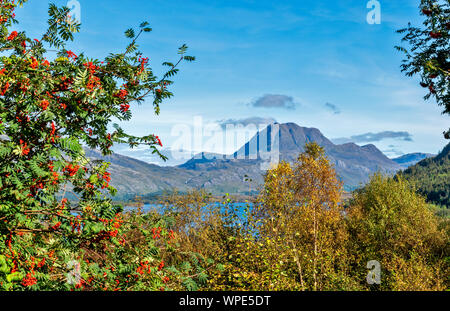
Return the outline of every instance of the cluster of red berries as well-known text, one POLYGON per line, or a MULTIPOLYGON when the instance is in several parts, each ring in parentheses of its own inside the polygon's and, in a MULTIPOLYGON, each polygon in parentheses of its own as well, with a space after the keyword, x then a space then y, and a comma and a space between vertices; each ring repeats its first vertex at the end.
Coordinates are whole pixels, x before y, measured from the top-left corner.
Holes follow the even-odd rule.
POLYGON ((120 107, 120 111, 124 113, 128 111, 130 107, 130 105, 128 104, 121 104, 120 107))
POLYGON ((92 75, 91 74, 88 80, 88 83, 86 84, 86 88, 92 91, 93 89, 99 87, 97 88, 101 89, 101 85, 100 78, 96 76, 92 75))
POLYGON ((52 120, 51 126, 52 130, 51 128, 50 137, 52 142, 54 143, 56 142, 55 138, 59 138, 59 136, 55 135, 56 133, 56 127, 53 121, 52 120))
POLYGON ((109 184, 111 180, 111 174, 109 172, 105 172, 102 177, 104 180, 105 181, 102 186, 102 189, 108 188, 109 186, 109 184))
POLYGON ((173 230, 170 230, 169 233, 169 239, 175 239, 175 234, 173 230))
POLYGON ((106 231, 104 231, 100 232, 98 237, 97 238, 98 241, 114 237, 117 237, 119 233, 118 229, 121 227, 124 221, 123 220, 121 214, 116 214, 115 218, 110 220, 102 218, 98 218, 99 221, 106 225, 110 224, 112 228, 106 231))
POLYGON ((58 222, 53 226, 50 228, 53 230, 57 230, 61 225, 62 224, 60 220, 59 222, 58 222))
POLYGON ((81 217, 82 216, 78 215, 72 220, 71 219, 70 226, 71 226, 73 231, 75 232, 75 231, 79 233, 80 232, 81 232, 82 223, 81 221, 81 217))
POLYGON ((8 41, 12 41, 13 40, 18 36, 18 32, 17 31, 13 31, 7 38, 8 41))
POLYGON ((124 98, 128 95, 128 91, 125 89, 121 89, 120 91, 113 95, 114 97, 122 99, 126 99, 124 98))
POLYGON ((95 76, 95 74, 99 68, 91 62, 88 62, 83 64, 88 70, 90 74, 86 88, 91 91, 92 91, 96 88, 101 89, 101 81, 99 77, 95 76))
POLYGON ((76 60, 78 56, 76 54, 69 50, 70 51, 66 51, 67 56, 69 59, 72 58, 75 60, 76 60))
POLYGON ((35 196, 37 191, 41 189, 44 189, 44 184, 41 180, 39 181, 35 180, 37 179, 33 179, 33 184, 30 188, 30 194, 28 194, 28 197, 33 197, 35 196))
POLYGON ((22 281, 22 285, 26 287, 31 286, 37 284, 37 279, 34 277, 33 277, 32 273, 27 273, 26 277, 24 277, 22 281))
POLYGON ((109 183, 111 180, 111 173, 108 172, 104 172, 103 176, 102 177, 105 181, 109 183))
MULTIPOLYGON (((433 31, 432 30, 429 34, 430 37, 434 39, 437 39, 442 37, 442 33, 438 31, 437 32, 433 31)), ((431 16, 433 14, 433 10, 429 8, 423 8, 422 11, 423 14, 427 16, 431 16)), ((450 29, 450 23, 446 23, 445 26, 448 28, 446 29, 450 29)))
POLYGON ((43 100, 40 104, 40 106, 44 111, 48 108, 49 104, 49 101, 47 100, 43 100))
POLYGON ((94 62, 86 62, 88 63, 84 63, 83 66, 87 68, 91 74, 94 74, 98 68, 97 66, 92 63, 94 62))
POLYGON ((20 139, 19 143, 20 143, 21 150, 21 154, 22 156, 27 155, 29 154, 30 150, 30 149, 27 144, 27 143, 20 139))
POLYGON ((159 137, 155 135, 154 134, 154 138, 158 145, 161 145, 159 146, 163 147, 163 145, 159 137))
POLYGON ((52 172, 52 176, 53 180, 52 181, 52 185, 57 185, 59 180, 59 174, 56 172, 52 172))
POLYGON ((37 264, 37 268, 42 268, 46 263, 46 258, 45 257, 37 264))
POLYGON ((139 59, 140 65, 140 70, 138 74, 138 75, 142 73, 144 71, 145 67, 145 65, 149 62, 149 58, 144 58, 140 57, 139 59))
POLYGON ((420 85, 425 88, 428 88, 430 92, 430 93, 435 94, 436 94, 436 91, 434 87, 434 83, 432 82, 429 84, 422 82, 421 81, 420 85))
MULTIPOLYGON (((126 89, 122 89, 112 96, 120 99, 125 100, 126 96, 128 95, 128 91, 126 89)), ((120 106, 120 111, 124 113, 128 111, 130 107, 130 105, 126 103, 122 103, 120 106)), ((127 87, 126 85, 123 86, 127 87)))
POLYGON ((30 80, 28 78, 24 78, 23 81, 18 81, 17 84, 19 89, 25 94, 28 89, 30 84, 30 80))
POLYGON ((157 238, 161 238, 160 234, 162 230, 162 228, 160 227, 156 228, 154 228, 152 229, 153 239, 156 240, 157 238))
POLYGON ((50 136, 54 136, 56 132, 56 127, 53 121, 52 121, 51 125, 52 129, 50 133, 50 136))
POLYGON ((165 264, 164 260, 163 262, 162 260, 158 268, 158 271, 160 271, 164 268, 165 264))
POLYGON ((431 38, 436 39, 440 38, 441 36, 442 38, 442 33, 440 32, 435 32, 431 31, 429 34, 431 38))
POLYGON ((10 86, 9 82, 6 82, 6 83, 2 89, 0 91, 0 95, 3 96, 5 95, 8 90, 10 86))
POLYGON ((137 269, 137 273, 140 273, 138 274, 143 275, 145 271, 146 272, 149 274, 151 273, 151 266, 150 266, 148 261, 145 262, 141 262, 139 267, 137 269))
POLYGON ((33 69, 37 69, 35 68, 39 67, 39 63, 36 58, 32 57, 31 56, 31 61, 30 68, 33 69))
POLYGON ((70 164, 64 168, 63 171, 63 172, 67 172, 70 177, 73 177, 78 172, 79 168, 79 166, 78 165, 74 166, 71 164, 70 164))
POLYGON ((73 79, 71 78, 65 77, 67 76, 62 76, 61 79, 61 81, 58 87, 60 89, 58 90, 64 91, 69 89, 70 85, 72 85, 73 81, 73 79))
POLYGON ((112 237, 117 237, 118 233, 118 230, 111 230, 113 231, 109 231, 109 236, 112 237))
POLYGON ((431 16, 433 12, 432 10, 425 8, 423 10, 422 8, 422 13, 426 15, 427 16, 431 16))

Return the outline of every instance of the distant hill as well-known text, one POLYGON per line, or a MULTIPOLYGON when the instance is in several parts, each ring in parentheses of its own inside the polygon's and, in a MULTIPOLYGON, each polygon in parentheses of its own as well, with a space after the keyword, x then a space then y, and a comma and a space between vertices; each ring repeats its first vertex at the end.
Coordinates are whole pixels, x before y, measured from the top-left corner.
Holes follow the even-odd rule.
POLYGON ((409 153, 411 154, 406 154, 402 156, 392 159, 393 161, 397 163, 404 169, 414 165, 424 159, 433 157, 436 155, 425 153, 409 153))
POLYGON ((368 180, 369 176, 377 171, 393 174, 402 168, 399 164, 389 159, 373 145, 359 146, 352 143, 341 145, 335 145, 321 133, 318 129, 301 127, 293 123, 279 124, 279 135, 273 138, 278 141, 265 141, 274 131, 274 125, 270 125, 262 131, 257 133, 248 143, 231 155, 201 153, 185 163, 172 167, 162 167, 117 154, 103 158, 99 152, 90 150, 86 152, 89 158, 96 159, 102 159, 111 163, 112 183, 118 190, 119 197, 131 197, 136 194, 143 195, 159 193, 176 189, 180 191, 185 191, 191 189, 205 189, 215 194, 244 194, 255 191, 263 184, 264 164, 270 150, 266 147, 272 143, 279 149, 279 159, 291 162, 297 158, 298 154, 304 151, 304 144, 314 141, 323 146, 330 160, 335 166, 338 176, 343 180, 346 190, 352 190, 362 185, 368 180))
POLYGON ((410 167, 400 174, 406 178, 414 182, 418 188, 419 192, 426 196, 429 201, 438 205, 450 207, 450 144, 448 144, 436 157, 425 159, 410 167))
POLYGON ((86 156, 93 160, 100 159, 111 163, 108 171, 112 173, 111 176, 112 180, 111 183, 118 191, 119 198, 128 197, 132 197, 137 194, 161 193, 165 191, 169 191, 175 188, 182 190, 186 190, 185 181, 196 175, 192 172, 174 167, 162 167, 157 165, 151 164, 129 157, 117 154, 113 154, 109 156, 102 156, 100 152, 95 150, 86 150, 86 156))

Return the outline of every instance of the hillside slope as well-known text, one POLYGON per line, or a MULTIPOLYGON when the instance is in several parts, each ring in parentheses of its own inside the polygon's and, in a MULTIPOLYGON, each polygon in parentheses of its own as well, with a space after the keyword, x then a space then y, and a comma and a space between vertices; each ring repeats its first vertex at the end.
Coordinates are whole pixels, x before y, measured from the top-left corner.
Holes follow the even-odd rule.
POLYGON ((438 205, 450 207, 450 143, 435 157, 426 159, 421 161, 415 165, 405 170, 405 171, 400 174, 409 180, 413 181, 418 188, 419 192, 426 196, 429 201, 438 205))
POLYGON ((85 150, 88 158, 95 160, 99 159, 111 163, 109 170, 111 173, 111 185, 117 188, 119 197, 128 196, 139 194, 159 193, 165 191, 169 191, 175 189, 184 190, 189 189, 184 182, 196 175, 192 172, 174 167, 163 167, 151 164, 129 157, 117 154, 113 154, 109 156, 102 156, 100 152, 95 150, 85 150))

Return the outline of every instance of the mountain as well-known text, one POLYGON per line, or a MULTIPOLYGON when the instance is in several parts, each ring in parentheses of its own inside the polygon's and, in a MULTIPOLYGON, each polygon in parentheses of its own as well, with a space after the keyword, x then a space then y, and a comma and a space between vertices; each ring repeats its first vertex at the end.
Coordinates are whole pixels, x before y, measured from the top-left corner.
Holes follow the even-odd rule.
MULTIPOLYGON (((353 143, 349 143, 341 145, 336 145, 323 135, 318 129, 301 127, 294 123, 270 125, 258 133, 232 156, 235 160, 234 162, 221 156, 216 155, 206 160, 204 156, 192 159, 180 167, 195 169, 212 170, 222 165, 233 166, 239 166, 246 161, 253 161, 255 165, 261 165, 270 155, 270 151, 266 150, 268 146, 273 145, 277 146, 279 151, 279 159, 289 162, 294 162, 299 153, 303 152, 305 144, 309 142, 315 142, 324 147, 326 154, 330 160, 335 166, 337 173, 343 181, 346 189, 349 190, 356 188, 367 181, 370 175, 378 171, 389 174, 392 174, 401 169, 400 165, 388 158, 378 149, 373 145, 366 145, 361 147, 353 143), (279 127, 279 135, 276 137, 272 137, 276 131, 276 127, 279 127)), ((255 180, 260 180, 261 170, 251 170, 248 175, 255 180)))
POLYGON ((357 188, 366 182, 371 174, 380 171, 388 174, 392 174, 401 169, 400 165, 388 158, 373 145, 359 146, 352 143, 336 145, 323 135, 318 129, 301 127, 294 123, 270 125, 250 139, 247 143, 233 154, 227 155, 207 153, 200 153, 185 163, 174 167, 163 167, 116 154, 103 158, 98 151, 88 151, 88 157, 95 159, 102 159, 111 163, 112 183, 119 191, 119 196, 131 196, 135 194, 145 194, 158 193, 175 189, 182 191, 190 189, 206 189, 216 194, 231 193, 235 194, 252 192, 262 185, 264 171, 279 160, 291 162, 297 158, 298 154, 304 151, 304 145, 308 142, 315 142, 324 147, 327 156, 335 166, 337 173, 344 183, 346 190, 357 188))
POLYGON ((402 156, 392 159, 393 161, 397 163, 404 169, 405 169, 416 164, 424 159, 430 158, 435 156, 435 155, 427 153, 409 153, 411 154, 406 154, 402 156))
POLYGON ((410 167, 401 173, 399 174, 407 179, 413 181, 417 187, 419 192, 426 196, 428 201, 436 204, 450 208, 450 144, 448 144, 436 157, 425 159, 410 167))

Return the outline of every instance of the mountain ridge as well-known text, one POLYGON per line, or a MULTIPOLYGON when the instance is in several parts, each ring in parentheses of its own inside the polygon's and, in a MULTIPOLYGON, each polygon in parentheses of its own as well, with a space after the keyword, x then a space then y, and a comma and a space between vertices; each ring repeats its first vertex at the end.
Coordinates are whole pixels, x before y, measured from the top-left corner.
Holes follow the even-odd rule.
POLYGON ((336 145, 323 135, 319 129, 302 127, 294 123, 279 124, 275 123, 258 132, 247 143, 232 154, 226 155, 210 153, 200 153, 184 163, 176 166, 160 166, 117 154, 103 158, 98 151, 87 151, 88 157, 105 160, 111 163, 112 183, 118 190, 119 196, 123 195, 130 196, 134 194, 148 194, 174 190, 185 191, 192 189, 205 189, 216 194, 230 193, 237 194, 247 193, 250 188, 254 191, 263 184, 264 168, 269 161, 267 160, 279 151, 279 160, 293 162, 304 149, 304 145, 308 142, 315 141, 324 148, 327 156, 335 167, 338 176, 343 180, 346 190, 352 190, 362 185, 368 180, 370 175, 378 171, 389 174, 393 174, 401 169, 400 165, 387 157, 375 146, 370 144, 361 147, 353 143, 336 145))
POLYGON ((417 163, 427 158, 430 158, 436 156, 436 155, 431 154, 427 153, 423 153, 415 152, 417 153, 412 153, 406 154, 396 158, 391 159, 397 163, 405 169, 416 164, 417 163))

